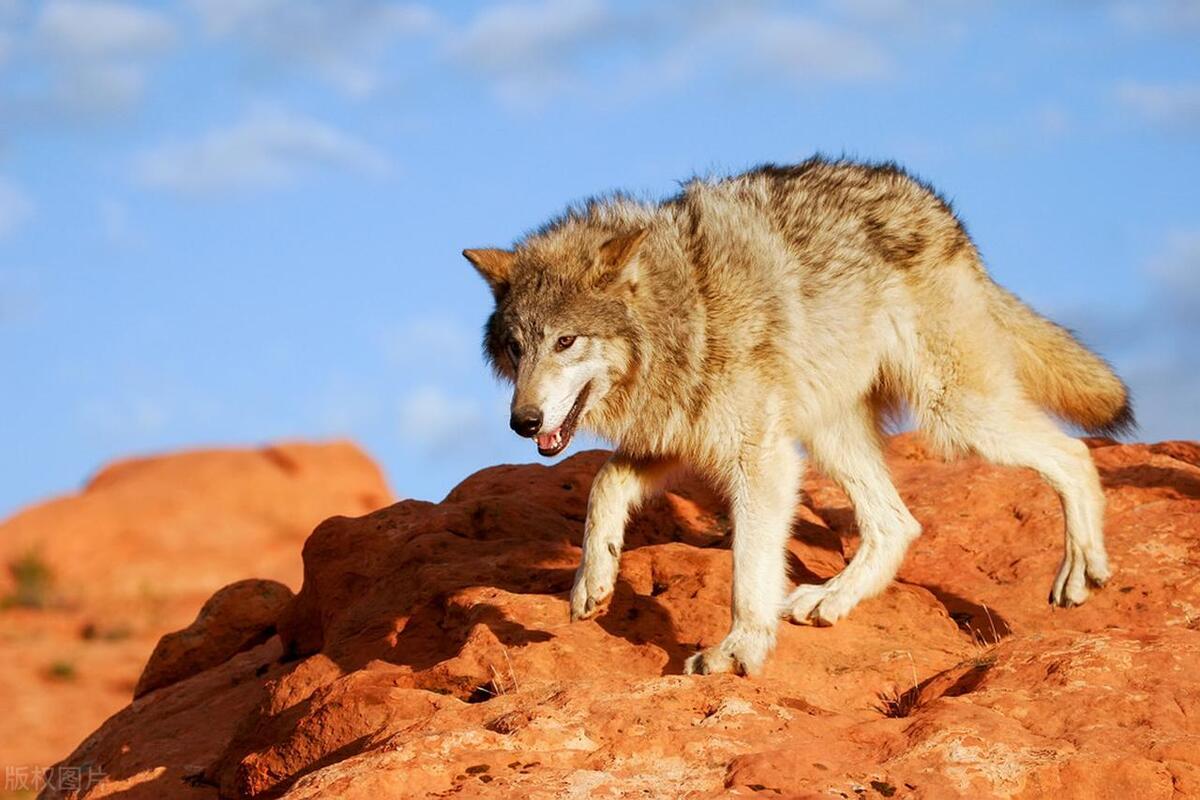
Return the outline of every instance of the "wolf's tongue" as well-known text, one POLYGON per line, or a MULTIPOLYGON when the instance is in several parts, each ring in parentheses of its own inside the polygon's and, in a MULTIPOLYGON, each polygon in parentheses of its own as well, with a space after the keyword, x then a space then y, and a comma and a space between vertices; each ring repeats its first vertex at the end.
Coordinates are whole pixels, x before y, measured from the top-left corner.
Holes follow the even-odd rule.
POLYGON ((555 445, 558 439, 559 430, 555 430, 548 433, 541 434, 536 437, 537 446, 542 449, 549 449, 555 445))

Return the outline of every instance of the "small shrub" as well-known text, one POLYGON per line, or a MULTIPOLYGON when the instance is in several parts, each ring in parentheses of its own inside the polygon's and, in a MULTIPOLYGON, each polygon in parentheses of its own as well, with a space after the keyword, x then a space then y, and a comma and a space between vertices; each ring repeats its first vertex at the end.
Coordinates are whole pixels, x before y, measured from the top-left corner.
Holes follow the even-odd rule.
POLYGON ((53 572, 37 552, 30 552, 10 562, 7 567, 14 583, 12 593, 1 601, 4 607, 17 607, 43 609, 51 605, 53 585, 53 572))
POLYGON ((56 681, 73 681, 77 676, 76 666, 71 662, 64 660, 59 660, 52 663, 47 670, 47 676, 56 681))

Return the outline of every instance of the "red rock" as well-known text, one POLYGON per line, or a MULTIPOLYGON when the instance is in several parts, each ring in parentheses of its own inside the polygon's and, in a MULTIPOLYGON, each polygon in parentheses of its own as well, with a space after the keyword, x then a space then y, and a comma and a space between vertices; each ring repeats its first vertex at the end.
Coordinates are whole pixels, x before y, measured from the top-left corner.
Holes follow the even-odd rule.
MULTIPOLYGON (((730 572, 726 516, 714 497, 693 483, 679 486, 632 519, 615 595, 605 615, 569 624, 566 597, 577 561, 588 485, 604 454, 583 453, 554 466, 497 467, 469 477, 440 504, 407 501, 357 518, 333 518, 320 525, 304 545, 304 584, 279 623, 279 637, 137 700, 85 741, 62 765, 96 764, 107 776, 68 796, 355 798, 461 796, 556 798, 565 796, 1018 798, 1181 797, 1200 789, 1200 589, 1200 473, 1191 444, 1137 445, 1091 442, 1109 497, 1108 538, 1117 577, 1080 609, 1051 610, 1044 599, 1060 557, 1061 519, 1056 496, 1032 474, 968 460, 948 465, 930 459, 917 439, 893 440, 890 458, 901 492, 925 527, 894 586, 830 629, 782 624, 778 649, 762 678, 681 676, 682 660, 699 645, 717 641, 727 628, 730 572)), ((838 570, 856 545, 852 513, 839 490, 814 477, 789 546, 794 575, 818 580, 838 570)))
MULTIPOLYGON (((361 450, 349 443, 294 444, 255 449, 199 451, 124 461, 101 470, 80 492, 31 507, 0 524, 0 556, 7 565, 24 559, 50 575, 50 580, 26 590, 41 598, 44 609, 0 608, 0 695, 6 699, 0 721, 0 765, 31 775, 62 757, 88 733, 129 702, 139 676, 160 635, 187 626, 207 598, 220 587, 243 578, 262 577, 299 589, 301 576, 300 545, 318 522, 335 513, 361 514, 391 501, 381 472, 361 450)), ((0 568, 0 597, 11 597, 18 589, 9 570, 0 568)))
POLYGON ((284 608, 290 604, 294 594, 288 587, 275 581, 246 579, 222 588, 205 603, 194 622, 185 629, 167 634, 160 639, 134 689, 134 698, 179 681, 225 662, 238 653, 262 643, 275 634, 278 621, 284 608))

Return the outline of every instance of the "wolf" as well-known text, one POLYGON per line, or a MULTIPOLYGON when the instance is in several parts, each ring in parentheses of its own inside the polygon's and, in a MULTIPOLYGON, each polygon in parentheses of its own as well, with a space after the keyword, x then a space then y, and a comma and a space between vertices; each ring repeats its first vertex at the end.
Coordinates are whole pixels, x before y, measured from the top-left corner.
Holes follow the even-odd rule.
POLYGON ((1115 435, 1135 425, 1128 390, 1105 361, 993 281, 959 218, 935 191, 897 166, 817 158, 793 165, 765 165, 723 179, 691 179, 670 199, 646 203, 618 193, 574 206, 508 248, 465 249, 464 254, 490 287, 496 304, 484 328, 484 355, 499 377, 513 384, 510 427, 548 457, 561 453, 581 429, 616 445, 590 489, 581 560, 570 595, 570 616, 577 621, 598 614, 613 591, 627 516, 683 467, 709 481, 728 501, 733 526, 732 626, 723 640, 686 660, 685 672, 758 674, 773 648, 779 617, 828 626, 845 617, 862 600, 885 590, 921 529, 893 486, 882 452, 882 426, 903 412, 946 458, 971 452, 999 464, 1033 468, 1057 491, 1065 516, 1065 553, 1048 598, 1059 607, 1079 604, 1111 577, 1103 536, 1104 495, 1086 444, 1064 433, 1050 414, 1097 435, 1115 435), (787 589, 785 553, 804 467, 797 443, 820 470, 843 488, 853 504, 862 545, 842 572, 825 583, 787 589))

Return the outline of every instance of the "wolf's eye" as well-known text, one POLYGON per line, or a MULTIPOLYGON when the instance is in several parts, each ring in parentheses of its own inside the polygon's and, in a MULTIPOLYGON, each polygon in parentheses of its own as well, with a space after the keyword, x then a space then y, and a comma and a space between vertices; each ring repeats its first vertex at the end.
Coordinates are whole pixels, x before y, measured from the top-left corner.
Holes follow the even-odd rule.
POLYGON ((556 345, 556 350, 561 352, 570 348, 576 340, 576 336, 563 336, 558 338, 556 345))
POLYGON ((507 351, 510 358, 515 365, 520 359, 522 352, 520 344, 517 341, 510 339, 507 344, 507 351))

